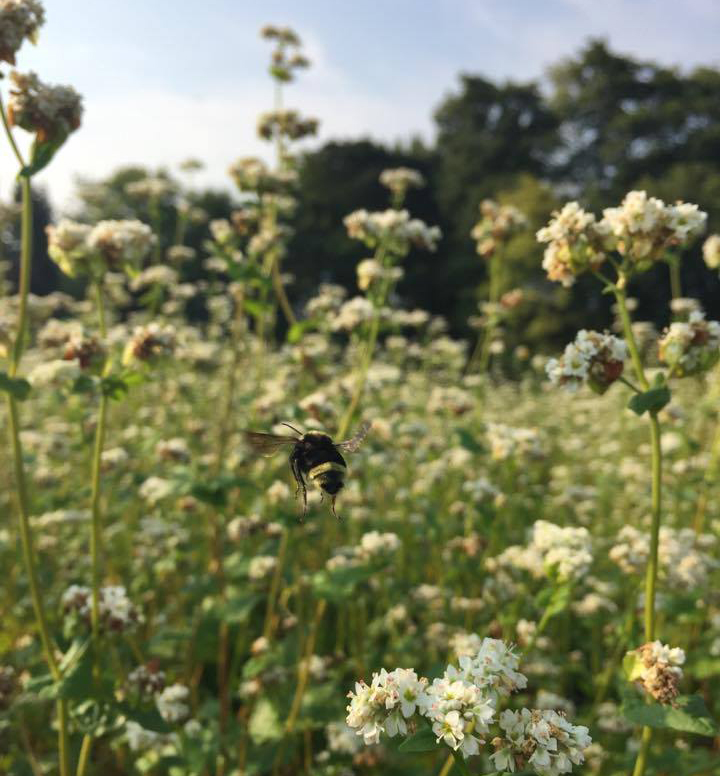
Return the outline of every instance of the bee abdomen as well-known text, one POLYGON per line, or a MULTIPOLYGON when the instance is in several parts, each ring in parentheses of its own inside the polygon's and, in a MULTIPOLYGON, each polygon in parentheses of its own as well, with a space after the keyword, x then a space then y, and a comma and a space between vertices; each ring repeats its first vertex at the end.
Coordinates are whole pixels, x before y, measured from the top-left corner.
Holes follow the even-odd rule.
POLYGON ((327 461, 316 465, 309 469, 307 476, 312 480, 315 480, 320 475, 330 471, 336 471, 345 473, 347 469, 346 464, 337 462, 327 461))

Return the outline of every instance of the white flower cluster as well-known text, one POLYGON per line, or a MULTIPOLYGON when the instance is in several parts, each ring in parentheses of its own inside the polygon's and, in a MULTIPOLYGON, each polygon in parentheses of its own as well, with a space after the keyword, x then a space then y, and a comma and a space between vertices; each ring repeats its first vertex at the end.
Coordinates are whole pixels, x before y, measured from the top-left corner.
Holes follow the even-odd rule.
POLYGON ((494 573, 502 569, 512 570, 517 569, 525 570, 537 578, 554 574, 559 580, 577 580, 585 576, 592 562, 592 539, 586 528, 572 526, 562 527, 544 520, 539 520, 534 523, 530 542, 526 545, 511 545, 496 557, 485 559, 486 570, 494 573))
POLYGON ((383 533, 376 531, 371 531, 362 536, 358 545, 338 548, 335 553, 326 563, 326 568, 331 571, 341 568, 358 567, 378 561, 384 561, 388 559, 399 550, 402 544, 397 534, 391 532, 383 533))
POLYGON ((146 178, 130 182, 125 185, 125 191, 129 196, 147 200, 159 200, 169 196, 174 193, 175 187, 172 181, 165 178, 157 177, 146 177, 146 178))
POLYGON ((492 743, 497 750, 491 756, 494 767, 500 771, 515 771, 529 765, 540 776, 554 776, 571 772, 573 766, 584 762, 584 750, 588 748, 592 741, 587 727, 572 725, 563 714, 552 710, 522 709, 518 711, 505 710, 500 716, 499 723, 504 735, 495 738, 492 743))
POLYGON ((636 261, 651 261, 661 258, 667 247, 686 244, 690 238, 702 232, 708 216, 694 204, 680 202, 667 206, 662 200, 652 197, 648 197, 646 191, 631 191, 625 197, 619 208, 608 208, 603 211, 603 221, 615 240, 615 247, 619 253, 636 261))
POLYGON ((56 225, 46 227, 48 239, 48 254, 64 273, 72 277, 82 273, 97 276, 109 271, 137 268, 154 244, 155 238, 149 226, 137 220, 109 220, 101 221, 94 227, 72 221, 68 219, 63 219, 56 225))
MULTIPOLYGON (((658 557, 660 574, 665 578, 670 586, 688 590, 704 587, 711 572, 718 565, 709 551, 717 545, 717 538, 710 534, 698 534, 690 528, 673 529, 662 525, 659 535, 658 557)), ((649 551, 647 533, 627 524, 620 529, 616 542, 609 552, 609 558, 618 565, 625 574, 642 574, 646 566, 649 551)))
POLYGON ((607 232, 606 226, 598 224, 593 214, 586 211, 574 200, 565 204, 561 211, 554 211, 550 222, 536 233, 536 237, 539 242, 547 243, 542 264, 550 280, 559 282, 566 287, 573 285, 576 276, 589 269, 596 269, 605 261, 604 243, 607 232))
POLYGON ((487 439, 490 446, 492 459, 501 461, 516 457, 541 458, 544 453, 541 437, 537 429, 531 428, 513 427, 500 423, 487 423, 487 439))
POLYGON ((369 258, 360 261, 356 267, 358 286, 363 292, 380 281, 394 282, 402 278, 404 273, 401 267, 385 267, 375 259, 369 258))
POLYGON ((277 171, 272 171, 263 160, 255 157, 245 157, 239 159, 231 165, 228 172, 240 190, 257 192, 272 191, 285 188, 296 180, 297 172, 287 167, 277 171))
POLYGON ((15 65, 15 55, 25 39, 35 43, 37 38, 39 28, 44 22, 44 8, 38 0, 0 0, 0 61, 4 61, 12 65, 15 65))
POLYGON ((546 373, 553 384, 562 386, 571 391, 575 391, 586 382, 596 393, 603 393, 622 375, 628 352, 625 342, 611 334, 585 330, 579 330, 574 342, 568 344, 559 359, 550 359, 546 366, 546 373))
POLYGON ((363 241, 368 247, 374 248, 383 242, 394 254, 405 255, 411 246, 434 251, 441 236, 439 227, 429 227, 419 219, 411 219, 408 211, 391 209, 378 212, 369 212, 364 209, 359 209, 345 217, 344 221, 349 237, 363 241))
POLYGON ((277 564, 277 558, 274 556, 260 556, 253 557, 250 561, 248 568, 248 576, 250 580, 257 581, 263 580, 273 572, 277 564))
POLYGON ((645 644, 634 651, 637 658, 635 668, 632 672, 630 678, 634 680, 639 680, 647 693, 657 701, 664 704, 672 703, 678 695, 679 690, 678 686, 683 674, 681 666, 685 663, 685 652, 679 648, 672 648, 657 641, 645 644))
POLYGON ((28 376, 28 380, 33 387, 51 387, 59 389, 67 388, 73 382, 81 375, 81 370, 77 362, 63 359, 54 359, 36 365, 31 371, 28 376))
MULTIPOLYGON (((373 675, 371 685, 359 681, 349 695, 347 723, 368 744, 378 743, 383 732, 391 737, 414 731, 419 721, 414 716, 424 717, 430 724, 438 742, 467 757, 479 754, 484 737, 495 723, 498 703, 512 693, 526 687, 528 679, 518 670, 518 658, 504 642, 488 638, 478 640, 476 654, 460 656, 459 667, 448 665, 443 675, 430 684, 411 669, 398 669, 389 673, 384 669, 373 675)), ((503 735, 493 738, 495 767, 515 771, 518 765, 530 765, 540 776, 553 776, 571 771, 571 765, 583 762, 583 751, 592 742, 585 727, 571 725, 562 713, 523 709, 517 712, 505 711, 500 716, 500 725, 503 735)))
POLYGON ((720 323, 716 321, 707 321, 703 312, 696 310, 690 312, 687 322, 672 322, 663 334, 658 343, 660 360, 669 366, 675 375, 684 376, 701 373, 711 368, 720 359, 720 323))
POLYGON ((387 188, 396 196, 403 196, 409 188, 422 188, 425 184, 425 180, 421 173, 413 169, 406 167, 400 167, 383 170, 379 178, 381 184, 387 188))
POLYGON ((471 236, 476 242, 477 253, 485 259, 491 258, 502 243, 527 226, 527 219, 519 209, 511 205, 501 205, 490 199, 484 199, 480 205, 481 219, 472 229, 471 236))
POLYGON ((186 686, 176 683, 166 687, 163 691, 156 696, 156 704, 159 712, 165 721, 171 723, 175 723, 183 721, 189 714, 189 690, 186 686))
POLYGON ((351 331, 366 322, 372 320, 374 313, 374 308, 371 302, 367 298, 360 296, 356 296, 344 302, 331 320, 330 326, 333 331, 341 331, 339 330, 351 331))
MULTIPOLYGON (((478 754, 485 741, 481 736, 489 731, 490 726, 494 720, 495 710, 494 700, 463 670, 458 671, 454 666, 450 665, 443 676, 434 680, 421 700, 421 713, 429 719, 438 742, 442 741, 454 751, 460 751, 465 758, 478 754)), ((460 660, 470 661, 470 657, 465 657, 460 660)))
POLYGON ((564 580, 582 578, 587 572, 593 560, 591 535, 585 527, 568 526, 562 527, 544 520, 538 520, 533 524, 532 545, 542 556, 544 567, 555 572, 559 578, 564 580))
MULTIPOLYGON (((140 615, 133 603, 129 599, 124 586, 107 586, 100 589, 99 604, 99 613, 102 626, 107 630, 121 632, 132 630, 140 621, 140 615)), ((89 622, 91 614, 92 602, 92 593, 89 587, 75 585, 71 585, 62 596, 61 602, 65 612, 76 612, 80 617, 89 622)))
POLYGON ((160 286, 168 288, 175 286, 178 282, 178 273, 173 269, 165 265, 158 264, 147 268, 131 279, 130 287, 133 291, 137 291, 154 286, 160 286))
POLYGON ((10 76, 11 86, 7 109, 9 122, 13 126, 17 126, 37 135, 37 143, 62 142, 69 134, 80 126, 83 109, 81 96, 70 86, 51 85, 43 83, 34 72, 23 74, 13 71, 10 76))
POLYGON ((427 685, 427 679, 419 678, 414 670, 398 668, 391 672, 381 669, 380 673, 374 673, 370 686, 363 681, 355 683, 355 692, 349 692, 350 703, 347 707, 348 714, 346 720, 349 727, 357 729, 357 735, 362 735, 366 745, 379 743, 381 732, 393 737, 398 734, 406 735, 408 730, 406 720, 414 715, 427 685))
POLYGON ((391 554, 399 550, 402 544, 397 534, 391 532, 381 533, 377 531, 371 531, 362 536, 359 544, 358 553, 361 557, 370 558, 391 554))
POLYGON ((648 197, 646 191, 630 191, 619 207, 605 209, 601 220, 597 222, 594 215, 583 210, 577 202, 569 202, 559 211, 555 211, 549 224, 536 232, 538 241, 548 243, 542 264, 550 280, 561 282, 565 286, 572 286, 576 276, 588 270, 595 270, 604 262, 607 251, 615 250, 644 269, 653 261, 662 259, 667 248, 684 245, 704 229, 707 216, 697 205, 679 202, 669 206, 655 197, 648 197))
POLYGON ((713 269, 720 269, 720 234, 713 234, 706 239, 703 245, 703 258, 708 268, 713 269))

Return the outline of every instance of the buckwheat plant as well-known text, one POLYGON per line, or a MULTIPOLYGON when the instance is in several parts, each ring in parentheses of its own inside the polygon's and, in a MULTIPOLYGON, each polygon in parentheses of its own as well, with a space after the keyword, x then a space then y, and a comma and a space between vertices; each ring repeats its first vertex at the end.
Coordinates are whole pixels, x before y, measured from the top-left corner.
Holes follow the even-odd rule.
POLYGON ((448 665, 443 675, 430 682, 411 669, 382 670, 374 674, 370 684, 360 681, 350 693, 346 722, 367 745, 380 743, 381 735, 405 737, 398 750, 412 752, 450 750, 447 761, 441 772, 447 774, 454 763, 462 774, 470 773, 464 760, 481 755, 502 773, 528 769, 542 776, 552 776, 571 772, 573 766, 584 762, 584 751, 592 744, 587 727, 572 725, 562 712, 544 709, 499 710, 513 694, 527 687, 527 678, 518 670, 519 660, 512 647, 497 639, 475 637, 479 644, 474 654, 460 657, 458 665, 448 665))
POLYGON ((374 252, 372 258, 364 259, 357 266, 358 286, 366 296, 352 298, 340 309, 338 318, 346 318, 351 315, 355 319, 351 325, 344 324, 349 329, 356 328, 355 341, 360 354, 349 404, 339 424, 338 435, 342 439, 350 427, 360 403, 384 318, 387 318, 387 305, 395 286, 403 274, 400 262, 413 247, 434 252, 442 234, 437 226, 428 227, 422 220, 410 217, 409 210, 402 208, 409 186, 421 186, 424 182, 420 174, 406 168, 384 170, 379 179, 390 190, 393 207, 385 211, 369 212, 364 209, 356 210, 345 217, 344 222, 349 237, 358 240, 374 252))
MULTIPOLYGON (((299 323, 286 294, 281 268, 291 230, 282 222, 295 208, 293 189, 297 177, 296 160, 288 145, 318 133, 318 119, 302 117, 297 111, 285 109, 283 102, 283 86, 293 81, 298 70, 309 67, 309 61, 302 52, 301 40, 293 30, 269 25, 261 29, 261 36, 274 44, 269 71, 274 83, 274 108, 259 117, 257 129, 260 138, 274 144, 275 155, 274 166, 270 169, 261 159, 249 158, 240 159, 230 167, 230 173, 241 192, 252 195, 254 199, 237 212, 232 224, 237 232, 253 235, 246 245, 247 258, 254 264, 243 280, 250 280, 261 289, 258 301, 247 307, 256 319, 258 336, 262 347, 268 318, 273 314, 268 301, 269 289, 273 289, 277 301, 290 328, 289 339, 296 342, 301 340, 304 329, 299 323)), ((301 344, 304 361, 308 361, 301 344)))
MULTIPOLYGON (((566 204, 537 235, 539 241, 547 244, 543 264, 550 279, 570 287, 579 275, 592 272, 615 299, 625 341, 608 334, 581 331, 560 359, 552 359, 546 367, 552 382, 573 390, 585 383, 598 393, 604 393, 614 381, 622 381, 635 393, 628 406, 638 415, 648 414, 650 432, 652 505, 644 600, 644 627, 646 643, 654 643, 656 635, 656 590, 658 574, 658 554, 662 512, 662 452, 659 413, 671 401, 669 379, 707 371, 718 359, 720 324, 706 321, 701 313, 691 313, 688 322, 673 322, 659 341, 658 357, 668 368, 657 372, 651 384, 643 364, 628 308, 627 290, 634 277, 665 261, 670 266, 673 299, 680 300, 679 252, 703 231, 707 217, 696 205, 680 202, 670 205, 641 191, 632 191, 627 194, 620 206, 606 209, 599 221, 575 202, 566 204), (626 355, 632 363, 635 383, 628 380, 623 374, 626 355)), ((646 766, 652 729, 644 726, 633 776, 642 776, 646 766)))
MULTIPOLYGON (((62 664, 50 634, 39 579, 33 534, 30 523, 32 504, 20 431, 20 402, 30 392, 30 383, 19 374, 28 331, 28 299, 30 287, 32 255, 32 208, 31 177, 48 165, 54 155, 80 124, 82 113, 81 97, 71 87, 45 85, 35 73, 21 74, 13 71, 6 110, 4 97, 0 92, 0 115, 9 147, 19 166, 18 179, 22 194, 20 268, 17 319, 2 378, 3 389, 6 394, 20 537, 36 622, 42 643, 45 660, 53 680, 58 682, 62 677, 62 664), (13 132, 13 128, 20 128, 32 135, 32 144, 27 158, 20 150, 13 132)), ((17 54, 25 40, 35 42, 44 19, 44 7, 36 0, 1 0, 0 5, 0 61, 15 65, 17 54)), ((68 702, 60 697, 56 703, 59 750, 58 759, 61 776, 69 775, 68 722, 68 702)))
POLYGON ((482 316, 479 322, 482 327, 475 348, 468 364, 468 372, 478 370, 482 375, 486 372, 490 363, 493 335, 508 309, 512 309, 507 300, 502 304, 501 291, 502 263, 504 259, 505 248, 509 240, 527 227, 527 218, 519 209, 511 205, 502 205, 490 199, 484 199, 480 205, 481 219, 476 223, 471 232, 471 237, 475 240, 477 254, 487 262, 488 288, 488 301, 481 305, 482 316))

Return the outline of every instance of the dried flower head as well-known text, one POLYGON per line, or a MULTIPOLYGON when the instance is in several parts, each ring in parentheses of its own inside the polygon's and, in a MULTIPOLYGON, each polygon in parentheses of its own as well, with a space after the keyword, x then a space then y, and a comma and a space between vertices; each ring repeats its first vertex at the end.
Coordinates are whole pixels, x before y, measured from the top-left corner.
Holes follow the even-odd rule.
POLYGON ((8 106, 8 118, 11 125, 20 127, 36 135, 36 144, 41 145, 51 144, 59 147, 69 134, 80 126, 82 114, 82 103, 80 95, 71 87, 50 85, 42 83, 33 71, 26 74, 12 72, 10 76, 11 84, 8 106))
POLYGON ((44 22, 44 8, 38 0, 0 0, 0 60, 14 65, 16 54, 26 39, 32 43, 36 43, 39 29, 44 22))
POLYGON ((645 644, 628 654, 636 658, 630 670, 629 677, 630 681, 638 681, 649 695, 662 704, 672 704, 679 693, 679 683, 683 674, 681 666, 685 663, 685 652, 679 648, 671 648, 657 640, 645 644))

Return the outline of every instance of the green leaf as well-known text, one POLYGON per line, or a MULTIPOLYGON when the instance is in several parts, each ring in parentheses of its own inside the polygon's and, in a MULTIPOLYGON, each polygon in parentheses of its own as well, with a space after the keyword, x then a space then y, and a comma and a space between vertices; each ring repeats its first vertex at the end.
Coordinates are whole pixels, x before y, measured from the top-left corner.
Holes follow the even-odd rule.
POLYGON ((56 136, 52 139, 39 143, 36 138, 31 148, 30 163, 21 169, 19 176, 28 178, 45 168, 50 162, 59 148, 63 145, 68 136, 68 132, 58 132, 56 136))
POLYGON ((671 399, 671 393, 666 384, 658 387, 652 388, 645 392, 633 395, 628 403, 628 408, 639 416, 643 415, 645 412, 656 413, 668 404, 671 399))
POLYGON ((626 697, 622 709, 623 716, 634 724, 657 728, 672 729, 712 737, 720 734, 720 729, 715 720, 711 717, 702 697, 698 695, 678 696, 675 706, 652 703, 645 703, 641 698, 632 696, 626 697))
POLYGON ((146 709, 138 709, 134 708, 127 703, 120 703, 117 707, 120 712, 125 716, 127 720, 135 722, 145 729, 155 732, 162 733, 167 733, 171 731, 171 727, 168 724, 162 717, 157 709, 153 707, 146 709))
POLYGON ((104 395, 111 399, 118 400, 124 397, 128 391, 128 385, 125 379, 111 375, 102 379, 101 384, 101 389, 104 395))
POLYGON ((632 682, 635 681, 641 677, 644 670, 644 665, 642 660, 637 652, 633 650, 626 653, 622 662, 623 671, 627 679, 632 682))
POLYGON ((0 390, 8 393, 19 401, 23 401, 28 398, 31 388, 31 384, 26 380, 22 378, 15 378, 11 377, 5 372, 0 372, 0 390))
POLYGON ((547 605, 538 626, 537 633, 541 632, 549 620, 567 609, 572 597, 572 583, 564 583, 552 589, 547 605))
POLYGON ((96 382, 92 377, 86 374, 80 374, 73 383, 71 392, 77 394, 82 394, 91 393, 95 390, 96 382))
POLYGON ((437 737, 431 728, 423 727, 413 734, 407 737, 398 747, 398 751, 405 752, 424 752, 436 750, 438 748, 437 737))
POLYGON ((483 451, 482 445, 477 441, 474 435, 465 429, 463 428, 457 430, 461 446, 473 453, 479 453, 483 451))

